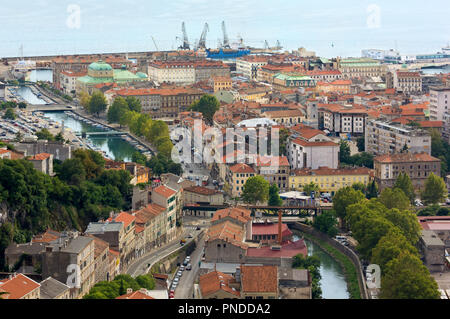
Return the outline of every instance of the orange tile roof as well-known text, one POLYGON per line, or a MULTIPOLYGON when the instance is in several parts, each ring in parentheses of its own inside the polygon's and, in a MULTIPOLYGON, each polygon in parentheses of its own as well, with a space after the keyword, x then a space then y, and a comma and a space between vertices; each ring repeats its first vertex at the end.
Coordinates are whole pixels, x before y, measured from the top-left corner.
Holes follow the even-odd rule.
POLYGON ((134 221, 136 220, 136 217, 126 212, 120 212, 117 217, 111 218, 111 217, 106 220, 110 222, 114 220, 116 222, 123 222, 125 228, 129 225, 134 221))
POLYGON ((36 160, 41 161, 46 159, 50 157, 51 155, 52 154, 44 153, 39 153, 41 154, 37 154, 31 157, 30 160, 36 160))
POLYGON ((272 111, 266 111, 264 114, 267 116, 265 117, 273 118, 292 117, 299 117, 304 116, 303 112, 301 110, 297 109, 298 110, 290 110, 272 111))
POLYGON ((49 243, 61 237, 62 234, 53 230, 49 229, 45 231, 47 232, 41 233, 43 234, 36 235, 32 238, 32 242, 37 243, 41 242, 42 243, 49 243))
POLYGON ((11 151, 10 150, 0 149, 0 156, 2 154, 11 153, 11 151))
POLYGON ((166 186, 162 185, 158 187, 154 189, 153 188, 153 192, 155 192, 160 195, 161 195, 166 198, 170 198, 172 196, 176 194, 176 191, 166 186))
POLYGON ((256 165, 259 167, 282 166, 288 166, 290 165, 286 156, 259 156, 258 155, 256 165))
POLYGON ((388 163, 397 163, 397 162, 401 163, 418 162, 433 162, 440 161, 441 160, 432 156, 427 153, 423 152, 424 153, 412 153, 390 154, 386 154, 375 157, 374 160, 375 162, 388 163))
POLYGON ((247 293, 277 293, 278 289, 278 270, 276 266, 245 266, 241 265, 241 291, 247 293))
POLYGON ((310 176, 314 175, 321 176, 346 175, 368 175, 370 174, 372 170, 368 168, 361 167, 353 168, 334 169, 327 167, 320 167, 317 169, 312 170, 310 169, 298 169, 292 172, 296 176, 310 176))
POLYGON ((87 237, 94 239, 94 247, 95 245, 94 253, 94 257, 96 258, 100 257, 105 250, 108 250, 109 252, 109 243, 95 236, 91 235, 87 235, 87 237))
POLYGON ((442 128, 444 126, 444 122, 442 121, 419 121, 420 126, 424 128, 442 128))
POLYGON ((244 163, 239 163, 230 167, 230 171, 234 173, 255 173, 255 170, 250 166, 244 163))
POLYGON ((190 192, 204 195, 208 195, 221 194, 221 192, 217 190, 208 188, 207 187, 197 186, 191 186, 193 187, 188 187, 183 189, 183 191, 188 192, 190 192))
POLYGON ((30 293, 34 290, 41 286, 38 283, 24 275, 20 273, 10 279, 5 280, 0 283, 0 291, 8 293, 2 296, 3 299, 19 299, 30 293))
POLYGON ((211 219, 211 222, 213 222, 229 217, 238 221, 242 223, 246 223, 252 219, 251 216, 251 211, 243 208, 237 207, 231 207, 233 208, 229 208, 218 210, 216 211, 211 219))
POLYGON ((329 141, 310 142, 302 139, 301 138, 297 138, 292 141, 292 143, 293 143, 304 146, 313 147, 330 147, 332 146, 337 147, 340 146, 336 143, 329 141))
POLYGON ((149 220, 159 215, 165 211, 165 208, 156 204, 152 203, 150 204, 149 204, 145 207, 139 210, 135 213, 136 219, 137 217, 137 223, 145 223, 149 220))
POLYGON ((206 297, 221 290, 240 297, 240 292, 234 289, 229 286, 229 281, 233 281, 233 277, 230 275, 221 272, 215 271, 203 275, 199 277, 199 283, 201 291, 203 297, 206 297))
POLYGON ((155 299, 147 295, 146 294, 139 291, 135 291, 115 298, 116 299, 155 299))
POLYGON ((244 238, 244 231, 242 227, 232 222, 227 220, 227 221, 217 224, 210 226, 207 233, 207 241, 212 241, 216 239, 221 239, 226 241, 237 242, 242 242, 244 238))

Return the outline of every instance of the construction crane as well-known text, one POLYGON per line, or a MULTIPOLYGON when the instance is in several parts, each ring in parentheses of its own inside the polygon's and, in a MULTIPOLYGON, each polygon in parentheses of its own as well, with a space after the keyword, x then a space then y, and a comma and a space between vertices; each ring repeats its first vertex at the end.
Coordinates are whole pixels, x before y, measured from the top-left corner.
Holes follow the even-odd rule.
POLYGON ((151 36, 152 39, 155 47, 158 52, 159 50, 155 40, 153 36, 151 36))
POLYGON ((224 38, 222 47, 226 49, 230 49, 231 48, 230 45, 228 36, 226 30, 225 21, 223 21, 222 24, 222 29, 224 38))
POLYGON ((209 33, 209 27, 208 23, 205 23, 205 25, 199 41, 197 47, 197 49, 206 49, 206 36, 208 31, 209 33))
POLYGON ((180 49, 189 50, 190 50, 190 45, 189 43, 187 34, 185 26, 185 22, 182 22, 182 26, 183 42, 182 47, 181 45, 180 49))

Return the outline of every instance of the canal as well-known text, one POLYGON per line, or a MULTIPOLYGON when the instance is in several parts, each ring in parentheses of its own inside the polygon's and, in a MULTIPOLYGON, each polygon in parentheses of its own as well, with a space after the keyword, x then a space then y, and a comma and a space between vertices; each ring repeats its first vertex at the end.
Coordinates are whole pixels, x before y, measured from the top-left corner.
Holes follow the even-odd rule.
MULTIPOLYGON (((103 151, 105 151, 108 157, 116 161, 122 161, 131 162, 133 153, 139 151, 128 142, 119 137, 92 137, 88 136, 87 139, 94 145, 103 151)), ((73 118, 63 112, 44 112, 46 116, 55 121, 62 124, 63 120, 65 128, 70 128, 74 133, 91 132, 96 132, 103 131, 102 129, 73 118)))
POLYGON ((37 70, 33 70, 28 74, 27 79, 27 80, 31 82, 44 81, 53 82, 53 70, 49 69, 41 69, 37 70))
MULTIPOLYGON (((344 273, 339 263, 338 263, 328 254, 319 246, 313 242, 305 238, 305 243, 308 249, 308 256, 316 256, 320 259, 321 263, 320 270, 321 278, 320 283, 322 291, 322 298, 327 299, 349 299, 350 296, 348 291, 344 273)), ((294 242, 300 238, 294 234, 293 238, 294 242)))

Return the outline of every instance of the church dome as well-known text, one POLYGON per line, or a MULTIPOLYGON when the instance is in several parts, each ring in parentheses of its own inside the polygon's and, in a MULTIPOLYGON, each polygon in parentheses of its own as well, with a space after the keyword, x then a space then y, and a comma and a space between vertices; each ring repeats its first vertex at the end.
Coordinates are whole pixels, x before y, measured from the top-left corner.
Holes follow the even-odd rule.
POLYGON ((91 70, 98 71, 110 71, 114 69, 107 63, 101 60, 100 60, 97 62, 91 63, 88 68, 91 70))

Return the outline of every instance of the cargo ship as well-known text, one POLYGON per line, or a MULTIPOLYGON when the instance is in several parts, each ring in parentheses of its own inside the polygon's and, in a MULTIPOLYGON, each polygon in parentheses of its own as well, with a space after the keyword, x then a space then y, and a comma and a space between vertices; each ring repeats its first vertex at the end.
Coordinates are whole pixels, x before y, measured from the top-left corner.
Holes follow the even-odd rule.
POLYGON ((206 52, 206 56, 207 58, 216 59, 232 59, 248 55, 252 52, 248 49, 224 49, 220 48, 222 49, 210 50, 212 49, 207 49, 206 52))

